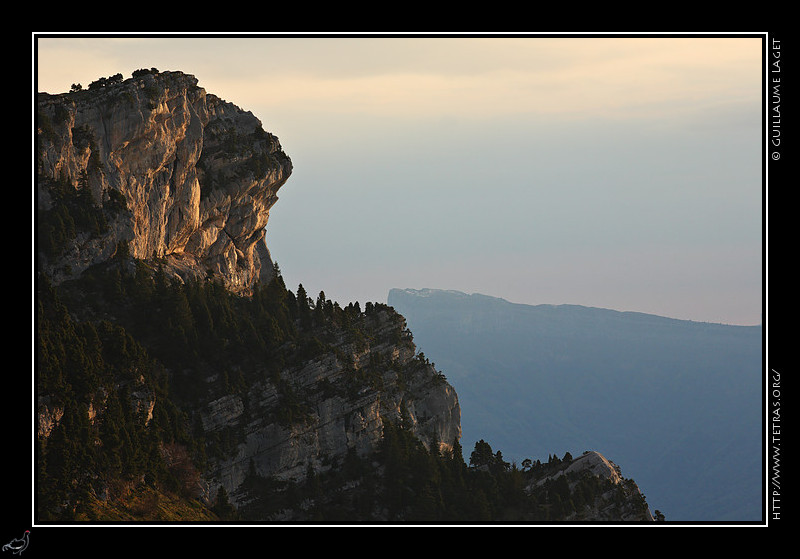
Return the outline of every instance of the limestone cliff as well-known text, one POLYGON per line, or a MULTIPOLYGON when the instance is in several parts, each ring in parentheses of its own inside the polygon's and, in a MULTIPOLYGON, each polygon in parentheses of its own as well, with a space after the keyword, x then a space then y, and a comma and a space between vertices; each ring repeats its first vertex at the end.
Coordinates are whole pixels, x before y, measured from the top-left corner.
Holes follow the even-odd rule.
MULTIPOLYGON (((125 428, 131 442, 159 431, 161 459, 189 493, 211 502, 223 488, 235 503, 253 496, 237 490, 248 474, 287 482, 304 478, 309 470, 324 473, 352 453, 361 458, 376 452, 387 424, 401 424, 429 449, 451 451, 460 434, 460 410, 456 393, 433 366, 417 355, 403 317, 384 305, 346 307, 287 291, 270 257, 264 233, 272 206, 293 168, 275 136, 263 130, 256 117, 198 87, 195 77, 177 72, 144 71, 129 79, 101 80, 86 89, 55 95, 39 93, 37 106, 36 179, 38 276, 47 280, 36 294, 40 301, 39 350, 43 363, 37 387, 38 438, 54 461, 64 460, 51 438, 54 431, 60 444, 77 422, 83 425, 88 456, 99 452, 99 464, 117 463, 103 434, 117 398, 131 413, 125 428), (135 342, 167 369, 160 381, 157 367, 107 357, 121 350, 127 360, 135 342), (92 346, 97 352, 61 363, 63 354, 83 352, 92 346), (194 444, 194 468, 184 458, 194 444), (239 379, 233 388, 228 375, 239 379)), ((97 495, 107 495, 109 482, 102 473, 86 467, 74 472, 97 495)))
MULTIPOLYGON (((278 480, 303 481, 310 470, 320 475, 343 463, 351 452, 360 457, 370 456, 379 447, 386 422, 402 424, 429 449, 447 453, 453 451, 453 443, 460 440, 460 408, 455 390, 434 367, 416 352, 403 318, 388 307, 377 306, 359 318, 362 331, 368 334, 368 340, 351 336, 347 331, 327 325, 314 330, 329 349, 280 370, 280 381, 263 378, 251 383, 247 390, 235 394, 225 393, 206 402, 202 410, 203 429, 208 439, 214 439, 224 433, 234 434, 234 445, 228 451, 210 457, 208 487, 212 492, 221 484, 235 502, 248 497, 236 493, 249 474, 278 480), (291 423, 278 411, 288 398, 285 383, 296 402, 291 423)), ((206 380, 212 386, 215 378, 206 380)))
MULTIPOLYGON (((485 461, 468 468, 462 457, 460 406, 455 390, 415 346, 403 316, 387 305, 350 303, 344 308, 320 295, 313 301, 300 286, 292 293, 271 260, 264 237, 270 211, 293 168, 277 139, 250 113, 205 92, 189 74, 151 70, 94 82, 88 90, 38 95, 36 144, 37 264, 37 518, 48 520, 124 519, 165 520, 183 514, 158 508, 158 500, 199 500, 210 506, 193 519, 296 520, 430 521, 563 520, 575 509, 554 509, 549 499, 551 487, 570 503, 575 466, 556 474, 556 464, 537 469, 546 496, 534 480, 522 490, 517 471, 486 447, 485 461)), ((636 498, 630 511, 606 507, 602 498, 575 512, 598 519, 646 519, 636 498)), ((607 487, 601 495, 619 495, 607 487)))
POLYGON ((257 279, 268 280, 273 267, 265 241, 265 228, 279 189, 291 175, 292 165, 275 136, 264 131, 257 117, 204 91, 193 76, 177 72, 145 72, 132 79, 103 81, 101 86, 59 95, 38 94, 37 104, 37 143, 35 155, 38 209, 49 209, 53 204, 49 186, 58 179, 89 190, 95 203, 107 210, 108 226, 99 234, 77 234, 58 256, 38 250, 38 261, 56 282, 78 274, 92 264, 108 259, 123 245, 134 258, 163 258, 169 271, 181 276, 218 275, 232 291, 246 293, 257 279))
POLYGON ((597 451, 587 451, 577 458, 561 461, 543 475, 538 476, 534 475, 527 483, 526 490, 529 494, 544 494, 548 506, 564 506, 564 519, 569 520, 618 521, 653 521, 654 518, 639 487, 633 480, 622 477, 620 468, 597 451), (559 494, 558 481, 565 490, 564 494, 570 497, 563 499, 554 497, 559 494), (588 491, 593 491, 587 499, 588 491), (564 501, 570 503, 566 507, 564 501))

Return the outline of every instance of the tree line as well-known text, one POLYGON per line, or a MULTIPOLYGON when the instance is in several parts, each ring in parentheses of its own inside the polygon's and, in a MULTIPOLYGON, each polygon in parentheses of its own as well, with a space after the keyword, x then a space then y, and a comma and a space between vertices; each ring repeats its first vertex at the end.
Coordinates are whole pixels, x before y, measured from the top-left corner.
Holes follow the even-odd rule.
MULTIPOLYGON (((124 78, 120 72, 111 76, 98 78, 90 83, 88 87, 89 91, 94 91, 123 82, 124 78)), ((133 71, 132 76, 134 78, 150 74, 157 74, 160 72, 155 68, 148 69, 144 68, 133 71)), ((72 83, 70 90, 72 92, 83 91, 83 86, 79 83, 72 83)))

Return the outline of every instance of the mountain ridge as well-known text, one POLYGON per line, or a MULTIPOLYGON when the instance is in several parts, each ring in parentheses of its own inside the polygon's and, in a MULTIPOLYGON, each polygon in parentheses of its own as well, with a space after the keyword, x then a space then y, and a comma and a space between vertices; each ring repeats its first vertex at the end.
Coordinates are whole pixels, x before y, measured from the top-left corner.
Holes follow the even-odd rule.
POLYGON ((756 520, 761 518, 760 406, 763 329, 759 326, 739 326, 681 320, 648 314, 570 305, 524 305, 485 295, 474 296, 451 290, 392 290, 386 301, 406 317, 420 349, 443 370, 458 391, 464 415, 462 427, 465 438, 491 438, 514 458, 548 449, 560 451, 599 447, 624 463, 668 518, 675 520, 756 520))
POLYGON ((431 297, 439 294, 450 295, 458 298, 484 300, 488 302, 493 302, 536 309, 583 309, 601 312, 618 313, 622 315, 637 316, 644 318, 650 317, 656 320, 670 321, 747 328, 761 328, 762 324, 733 324, 715 321, 707 321, 666 316, 656 313, 631 310, 623 310, 573 303, 524 303, 512 301, 502 297, 475 292, 470 293, 452 289, 426 288, 390 288, 389 293, 389 298, 404 294, 409 294, 419 297, 431 297))
POLYGON ((36 177, 36 381, 37 519, 44 521, 169 520, 191 513, 198 520, 285 522, 532 521, 653 521, 648 506, 635 483, 601 479, 578 468, 557 477, 554 472, 569 468, 573 458, 551 458, 521 471, 480 440, 467 467, 461 452, 461 413, 458 395, 446 378, 416 347, 403 315, 381 303, 340 305, 324 296, 288 289, 266 245, 265 228, 278 192, 290 177, 293 163, 253 114, 204 91, 192 75, 153 69, 136 70, 128 80, 118 74, 63 94, 37 94, 36 177), (541 475, 554 477, 541 487, 524 484, 541 475))

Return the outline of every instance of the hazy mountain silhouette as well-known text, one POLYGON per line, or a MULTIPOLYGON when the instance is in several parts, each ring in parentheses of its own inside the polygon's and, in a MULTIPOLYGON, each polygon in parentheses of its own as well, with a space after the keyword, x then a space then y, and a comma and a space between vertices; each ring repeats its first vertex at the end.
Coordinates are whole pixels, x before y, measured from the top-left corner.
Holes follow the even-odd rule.
POLYGON ((734 326, 672 319, 648 314, 566 305, 524 305, 482 295, 469 295, 454 291, 392 289, 387 302, 405 316, 419 349, 444 373, 459 395, 462 411, 463 447, 467 456, 478 439, 488 440, 508 460, 547 459, 548 455, 597 450, 624 467, 625 474, 637 481, 651 507, 664 513, 668 521, 757 521, 762 519, 762 326, 734 326))

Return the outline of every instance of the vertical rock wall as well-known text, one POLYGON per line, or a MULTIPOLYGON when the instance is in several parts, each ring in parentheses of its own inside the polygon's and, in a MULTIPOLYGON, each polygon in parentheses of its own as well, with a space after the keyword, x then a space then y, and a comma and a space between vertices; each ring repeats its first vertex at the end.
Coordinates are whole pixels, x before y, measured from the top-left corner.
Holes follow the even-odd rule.
POLYGON ((264 131, 257 117, 204 91, 193 76, 177 72, 148 74, 96 89, 56 95, 39 94, 37 106, 37 208, 49 209, 48 179, 62 178, 77 186, 86 184, 98 206, 108 208, 124 200, 124 211, 106 211, 110 227, 99 236, 79 235, 60 256, 38 254, 39 262, 57 282, 113 255, 121 243, 126 243, 131 255, 139 259, 161 258, 172 272, 181 276, 216 274, 232 291, 247 293, 255 280, 271 278, 272 264, 264 237, 270 209, 277 200, 277 192, 291 174, 292 165, 275 136, 264 131))

